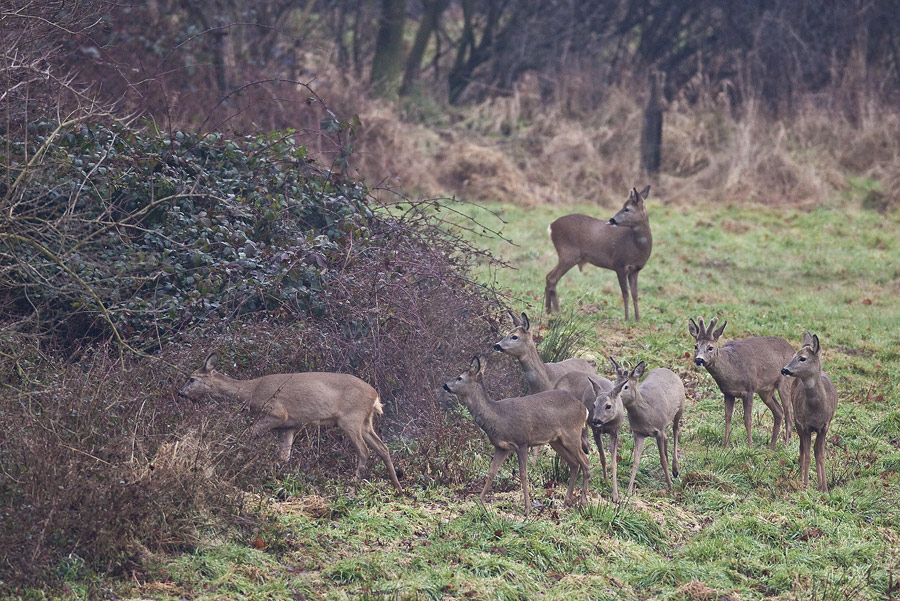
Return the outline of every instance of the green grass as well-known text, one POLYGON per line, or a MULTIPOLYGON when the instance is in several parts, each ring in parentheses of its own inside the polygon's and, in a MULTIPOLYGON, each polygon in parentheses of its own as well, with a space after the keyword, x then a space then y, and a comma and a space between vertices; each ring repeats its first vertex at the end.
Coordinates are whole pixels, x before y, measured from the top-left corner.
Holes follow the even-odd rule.
MULTIPOLYGON (((609 481, 603 483, 595 450, 592 456, 591 505, 583 510, 561 507, 564 484, 551 482, 552 453, 545 453, 531 474, 532 492, 545 507, 525 518, 512 460, 502 468, 492 502, 486 508, 475 502, 491 455, 479 440, 470 486, 463 489, 409 488, 407 497, 396 498, 378 477, 349 500, 341 483, 316 495, 288 480, 273 488, 296 495, 281 504, 273 501, 259 550, 249 541, 212 541, 198 553, 166 558, 140 582, 114 584, 119 597, 163 599, 534 599, 703 599, 884 599, 900 575, 900 225, 897 214, 886 216, 829 205, 811 210, 732 206, 661 206, 651 198, 649 204, 655 250, 640 279, 642 321, 625 323, 615 274, 589 266, 566 274, 559 286, 561 306, 582 316, 588 330, 581 350, 597 357, 600 371, 609 376, 606 356, 674 369, 686 382, 687 402, 682 432, 681 471, 672 496, 665 493, 655 445, 648 444, 638 473, 636 493, 618 506, 609 505, 609 481), (766 446, 772 417, 758 399, 753 408, 753 448, 747 448, 738 408, 733 447, 724 448, 723 401, 710 376, 689 362, 693 343, 687 332, 688 317, 727 318, 726 339, 748 335, 779 335, 797 345, 805 329, 821 338, 826 366, 840 394, 828 444, 828 494, 799 490, 797 438, 771 452, 766 446)), ((482 240, 515 268, 495 273, 517 312, 527 311, 535 327, 549 322, 542 314, 543 278, 556 262, 545 226, 564 211, 554 207, 492 206, 506 224, 484 211, 477 216, 519 244, 482 240)), ((623 432, 619 478, 623 493, 630 468, 633 441, 623 432)), ((90 576, 72 570, 70 598, 89 598, 90 576)), ((605 217, 613 212, 585 206, 569 208, 605 217)))

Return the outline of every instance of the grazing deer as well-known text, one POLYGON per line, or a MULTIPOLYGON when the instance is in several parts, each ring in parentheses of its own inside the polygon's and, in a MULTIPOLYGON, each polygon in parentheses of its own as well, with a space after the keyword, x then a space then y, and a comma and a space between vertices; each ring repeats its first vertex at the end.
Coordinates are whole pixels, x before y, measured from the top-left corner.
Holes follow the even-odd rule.
POLYGON ((789 442, 791 430, 790 384, 781 374, 781 368, 793 355, 793 347, 784 339, 777 337, 751 337, 732 341, 719 346, 718 342, 727 324, 727 320, 716 330, 717 318, 713 318, 707 328, 702 317, 696 321, 689 319, 689 333, 696 340, 694 364, 704 367, 713 377, 724 396, 725 404, 725 446, 730 445, 731 423, 736 397, 742 400, 748 447, 752 446, 751 432, 753 397, 756 393, 768 408, 772 411, 774 423, 769 448, 774 450, 783 419, 785 423, 785 442, 789 442), (776 389, 780 398, 780 405, 775 399, 776 389))
POLYGON ((506 353, 514 357, 520 362, 528 387, 529 395, 553 389, 561 377, 568 373, 576 371, 592 374, 596 373, 593 367, 588 361, 578 358, 572 358, 559 362, 546 363, 542 361, 536 347, 530 328, 530 321, 524 311, 519 319, 510 310, 509 314, 515 328, 493 346, 494 350, 506 353))
POLYGON ((642 383, 638 383, 647 365, 642 361, 630 371, 621 367, 614 359, 610 358, 618 377, 611 390, 607 394, 606 403, 595 410, 592 420, 595 425, 602 425, 607 416, 615 413, 617 402, 624 406, 634 439, 634 458, 627 493, 631 495, 646 436, 654 436, 657 442, 662 469, 666 479, 667 491, 672 492, 672 482, 669 473, 667 427, 671 423, 673 427, 673 442, 672 475, 678 477, 678 446, 680 423, 684 408, 685 394, 682 381, 674 372, 665 368, 653 368, 642 383))
POLYGON ((479 498, 483 504, 502 463, 514 450, 517 454, 526 515, 532 508, 527 479, 527 451, 530 446, 549 444, 570 466, 570 476, 565 501, 567 505, 572 504, 574 487, 578 472, 582 473, 581 505, 586 503, 589 478, 589 462, 581 447, 581 436, 587 417, 587 411, 581 401, 567 391, 553 390, 531 395, 494 401, 489 398, 483 379, 485 364, 484 356, 477 356, 472 359, 469 369, 444 385, 445 390, 456 395, 465 404, 476 423, 485 431, 495 449, 486 482, 479 498))
POLYGON ((807 332, 803 336, 801 347, 793 356, 791 360, 781 371, 783 375, 796 378, 792 384, 791 396, 797 433, 800 440, 799 464, 804 490, 808 485, 810 462, 810 450, 812 433, 816 432, 816 438, 814 452, 815 456, 818 491, 827 492, 825 465, 826 439, 830 424, 835 414, 837 402, 837 392, 829 377, 821 368, 820 345, 818 337, 807 332))
POLYGON ((250 429, 251 434, 258 436, 274 430, 279 438, 280 460, 285 463, 290 460, 292 443, 296 432, 304 425, 338 425, 347 435, 356 449, 358 458, 355 481, 361 478, 369 456, 367 445, 373 448, 385 463, 394 486, 399 493, 401 488, 387 447, 375 431, 373 425, 373 415, 383 413, 379 395, 371 385, 356 377, 348 374, 321 372, 310 372, 268 375, 250 380, 236 380, 216 371, 217 356, 213 352, 205 360, 201 368, 193 373, 188 381, 180 390, 178 395, 197 400, 207 398, 235 400, 263 414, 250 429))
POLYGON ((638 275, 650 256, 652 248, 652 236, 644 202, 649 194, 650 187, 646 186, 640 193, 633 187, 624 205, 613 217, 606 221, 582 214, 571 214, 558 218, 547 228, 558 255, 558 263, 546 277, 545 302, 547 313, 560 311, 556 288, 558 281, 576 264, 581 270, 586 263, 616 271, 623 299, 626 322, 629 314, 628 289, 630 284, 636 322, 640 319, 638 307, 638 275))

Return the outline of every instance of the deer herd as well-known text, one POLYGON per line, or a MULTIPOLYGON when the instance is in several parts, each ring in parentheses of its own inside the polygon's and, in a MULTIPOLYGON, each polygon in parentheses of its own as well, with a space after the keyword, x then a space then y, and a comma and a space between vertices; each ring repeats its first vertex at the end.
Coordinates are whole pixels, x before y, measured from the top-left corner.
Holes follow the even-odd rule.
MULTIPOLYGON (((524 396, 493 400, 485 384, 486 356, 474 356, 466 370, 443 385, 443 389, 459 398, 495 449, 480 500, 483 504, 502 463, 512 452, 516 452, 526 514, 532 509, 527 476, 528 450, 550 445, 571 470, 564 503, 575 503, 574 486, 581 475, 580 505, 586 504, 590 475, 591 432, 600 456, 603 478, 611 477, 611 501, 618 504, 617 457, 620 430, 626 418, 634 440, 633 461, 627 492, 631 496, 646 437, 655 437, 667 491, 671 493, 669 429, 671 425, 671 475, 677 477, 680 426, 685 407, 685 387, 679 375, 663 366, 649 369, 644 360, 629 369, 610 356, 612 381, 597 373, 591 363, 577 357, 554 363, 542 362, 527 314, 509 313, 514 328, 492 348, 518 360, 529 392, 524 396), (604 434, 610 439, 604 448, 604 434)), ((820 339, 807 331, 796 353, 790 343, 779 337, 750 337, 719 344, 726 325, 713 318, 707 325, 703 318, 689 319, 688 332, 694 340, 694 364, 707 370, 725 397, 725 445, 731 445, 731 422, 736 398, 741 399, 748 446, 752 446, 752 408, 754 394, 771 410, 774 423, 768 448, 774 449, 782 429, 785 445, 790 441, 793 423, 800 441, 799 466, 803 489, 808 485, 812 433, 816 434, 814 449, 818 490, 826 493, 825 453, 826 437, 836 409, 837 393, 829 377, 822 369, 820 339)), ((371 448, 384 462, 394 488, 402 490, 387 447, 373 428, 373 416, 383 412, 378 392, 356 376, 341 373, 311 372, 269 375, 250 380, 236 380, 216 371, 216 355, 211 353, 178 393, 192 399, 214 398, 238 401, 261 415, 250 430, 253 435, 275 432, 279 440, 281 462, 289 461, 295 432, 305 425, 338 425, 350 440, 358 456, 355 482, 362 477, 371 448)), ((634 306, 634 319, 639 321, 637 277, 651 255, 652 237, 644 204, 650 186, 639 192, 633 187, 622 209, 606 222, 583 214, 569 214, 551 223, 549 231, 559 262, 546 277, 545 304, 548 314, 560 309, 555 285, 570 268, 588 263, 615 271, 621 288, 626 322, 629 315, 629 288, 634 306)))

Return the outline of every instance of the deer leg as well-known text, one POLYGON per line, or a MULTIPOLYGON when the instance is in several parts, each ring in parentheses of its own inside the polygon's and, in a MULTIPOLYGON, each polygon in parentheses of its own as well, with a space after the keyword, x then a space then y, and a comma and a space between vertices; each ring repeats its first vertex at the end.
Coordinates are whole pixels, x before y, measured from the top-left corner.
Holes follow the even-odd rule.
POLYGON ((480 502, 485 504, 485 498, 491 487, 492 483, 496 476, 504 460, 508 457, 511 450, 496 448, 489 470, 486 482, 482 491, 479 497, 480 502))
POLYGON ((559 305, 556 287, 558 282, 577 262, 577 260, 571 261, 559 257, 557 265, 548 274, 545 279, 545 306, 548 313, 559 312, 559 305))
POLYGON ((357 466, 354 479, 358 482, 363 476, 368 459, 370 453, 360 430, 346 428, 346 423, 343 428, 357 452, 357 466))
POLYGON ((791 384, 787 378, 783 377, 777 389, 785 421, 784 432, 786 447, 790 442, 793 424, 793 411, 791 397, 791 384))
POLYGON ((735 397, 727 394, 725 394, 725 446, 730 446, 731 442, 730 440, 731 432, 731 423, 733 415, 735 403, 735 397))
POLYGON ((284 418, 267 414, 262 416, 251 426, 250 431, 251 435, 258 437, 270 431, 278 428, 284 424, 284 418))
POLYGON ((629 316, 628 293, 628 289, 627 274, 623 271, 617 271, 616 273, 618 279, 623 300, 625 316, 625 320, 627 323, 629 316))
POLYGON ((392 483, 398 492, 403 492, 399 482, 386 444, 383 442, 370 424, 368 424, 368 428, 365 428, 362 433, 365 441, 379 456, 386 465, 392 483))
POLYGON ((783 413, 781 405, 776 401, 774 389, 767 392, 760 392, 759 397, 767 407, 771 410, 773 417, 773 428, 769 446, 770 450, 774 450, 779 433, 781 429, 783 418, 783 413))
POLYGON ((817 479, 817 489, 821 492, 828 492, 825 465, 825 457, 827 433, 827 426, 817 433, 814 449, 817 479))
POLYGON ((743 413, 744 422, 748 443, 748 448, 752 448, 752 435, 751 431, 752 427, 752 416, 753 394, 752 392, 742 397, 743 413))
POLYGON ((808 477, 810 458, 811 433, 807 428, 798 429, 798 434, 800 446, 799 453, 799 466, 802 484, 802 488, 806 490, 808 486, 808 477))
POLYGON ((594 438, 600 457, 602 467, 602 471, 604 480, 607 480, 607 468, 606 455, 602 440, 602 433, 600 428, 592 428, 594 438))
POLYGON ((610 432, 610 459, 611 467, 612 489, 612 498, 613 503, 618 503, 619 498, 618 494, 617 479, 617 462, 618 440, 618 432, 610 432))
POLYGON ((673 421, 673 445, 672 468, 672 473, 673 477, 678 477, 679 472, 678 459, 678 451, 680 428, 680 423, 682 416, 682 412, 679 412, 675 417, 673 421))
POLYGON ((590 476, 590 464, 587 455, 583 452, 579 452, 580 450, 576 448, 575 457, 582 474, 582 489, 580 502, 582 506, 587 505, 587 493, 590 476))
POLYGON ((523 493, 525 509, 525 513, 528 514, 532 507, 527 476, 528 446, 520 446, 517 450, 521 485, 523 493))
POLYGON ((635 321, 640 321, 638 305, 638 271, 633 271, 628 274, 628 279, 631 290, 632 299, 634 306, 635 321))
POLYGON ((291 449, 296 431, 295 429, 278 429, 279 447, 279 457, 281 462, 286 463, 290 462, 291 453, 291 449))
POLYGON ((634 456, 632 469, 628 487, 627 494, 631 495, 633 490, 633 485, 638 468, 644 444, 645 436, 634 434, 634 456))
POLYGON ((669 465, 667 449, 668 445, 667 437, 664 431, 659 433, 656 437, 657 444, 659 452, 661 465, 666 481, 667 492, 672 493, 672 484, 671 477, 669 473, 669 465))

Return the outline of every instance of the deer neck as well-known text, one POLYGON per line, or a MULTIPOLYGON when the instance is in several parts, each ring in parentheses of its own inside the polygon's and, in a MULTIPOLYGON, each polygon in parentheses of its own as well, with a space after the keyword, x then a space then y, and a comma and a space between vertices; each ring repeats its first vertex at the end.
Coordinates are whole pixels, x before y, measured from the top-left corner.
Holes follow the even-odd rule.
POLYGON ((518 358, 523 369, 524 375, 528 385, 529 392, 532 394, 543 391, 549 390, 552 388, 548 372, 546 366, 540 357, 536 349, 533 345, 529 345, 523 355, 518 358))
POLYGON ((223 374, 217 373, 215 378, 210 380, 210 386, 213 390, 215 395, 224 399, 238 401, 242 403, 247 403, 251 400, 252 380, 238 380, 227 376, 223 374))
POLYGON ((635 244, 639 247, 644 248, 652 246, 652 236, 649 224, 649 221, 644 221, 637 224, 632 227, 632 236, 635 244))
POLYGON ((473 388, 469 394, 463 397, 463 401, 475 421, 488 435, 492 440, 496 431, 497 413, 493 405, 493 401, 489 397, 485 386, 483 382, 478 382, 473 388))
POLYGON ((801 379, 804 388, 806 393, 806 402, 809 404, 819 404, 823 403, 826 397, 826 390, 821 375, 821 369, 817 368, 814 375, 807 377, 801 379))

